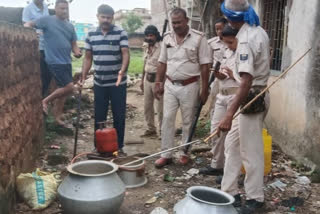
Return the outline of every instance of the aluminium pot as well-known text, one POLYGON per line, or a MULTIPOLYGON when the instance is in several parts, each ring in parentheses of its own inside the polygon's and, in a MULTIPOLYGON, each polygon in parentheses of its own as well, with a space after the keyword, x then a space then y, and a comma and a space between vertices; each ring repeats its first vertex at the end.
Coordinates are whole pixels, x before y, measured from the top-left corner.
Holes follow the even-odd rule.
POLYGON ((133 188, 140 187, 146 184, 148 180, 147 179, 145 175, 145 169, 146 165, 144 160, 139 161, 136 163, 126 166, 122 166, 125 164, 140 159, 137 157, 125 157, 121 158, 116 158, 111 161, 119 166, 118 174, 121 179, 127 188, 133 188))
POLYGON ((174 214, 194 214, 196 213, 201 214, 237 214, 237 212, 233 206, 234 198, 229 194, 217 189, 203 186, 194 186, 187 189, 187 194, 185 198, 177 203, 174 207, 174 214))
POLYGON ((72 164, 67 167, 69 174, 63 181, 58 189, 58 196, 61 203, 64 214, 116 214, 120 212, 120 207, 123 201, 125 194, 125 186, 117 174, 118 166, 112 162, 97 160, 86 160, 88 161, 83 161, 72 164))

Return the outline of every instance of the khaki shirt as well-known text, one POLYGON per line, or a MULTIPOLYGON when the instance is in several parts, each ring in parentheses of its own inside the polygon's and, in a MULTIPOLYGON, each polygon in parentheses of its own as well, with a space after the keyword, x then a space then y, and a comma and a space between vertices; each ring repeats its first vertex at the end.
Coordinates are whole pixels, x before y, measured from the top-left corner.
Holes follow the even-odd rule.
POLYGON ((151 52, 149 52, 149 46, 147 43, 143 46, 144 48, 144 61, 145 65, 144 70, 146 73, 156 73, 157 71, 158 61, 160 54, 161 47, 160 42, 156 42, 154 46, 151 48, 151 52))
POLYGON ((240 73, 249 73, 253 77, 253 81, 252 86, 266 86, 267 84, 270 73, 269 54, 269 39, 267 33, 259 26, 251 26, 245 23, 239 31, 237 35, 238 43, 236 60, 237 72, 240 73))
POLYGON ((217 36, 215 37, 214 37, 209 40, 208 39, 208 44, 210 47, 210 56, 212 57, 213 63, 213 65, 214 67, 217 61, 222 62, 222 61, 224 54, 225 50, 226 52, 227 47, 223 41, 217 36))
POLYGON ((226 49, 221 63, 221 70, 223 73, 223 67, 227 67, 233 71, 233 75, 235 79, 228 77, 222 80, 219 80, 219 86, 221 89, 224 88, 235 87, 239 87, 240 83, 240 78, 239 73, 238 75, 236 71, 235 73, 236 66, 235 65, 236 56, 236 52, 229 49, 226 49))
POLYGON ((203 33, 192 29, 191 28, 183 41, 179 46, 177 43, 176 36, 174 32, 169 32, 165 34, 162 44, 159 62, 167 64, 167 70, 166 75, 170 77, 173 80, 184 80, 190 78, 194 76, 199 76, 201 72, 200 69, 200 65, 206 64, 210 64, 211 62, 210 54, 207 41, 203 33))

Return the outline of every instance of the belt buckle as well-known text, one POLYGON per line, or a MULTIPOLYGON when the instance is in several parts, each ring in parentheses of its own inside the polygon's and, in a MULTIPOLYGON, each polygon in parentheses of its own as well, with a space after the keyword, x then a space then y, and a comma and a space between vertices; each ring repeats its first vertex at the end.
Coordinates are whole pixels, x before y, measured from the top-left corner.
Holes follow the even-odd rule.
POLYGON ((223 95, 227 95, 227 90, 225 89, 221 89, 222 96, 223 95))
POLYGON ((173 85, 182 86, 183 86, 182 81, 172 81, 173 85))

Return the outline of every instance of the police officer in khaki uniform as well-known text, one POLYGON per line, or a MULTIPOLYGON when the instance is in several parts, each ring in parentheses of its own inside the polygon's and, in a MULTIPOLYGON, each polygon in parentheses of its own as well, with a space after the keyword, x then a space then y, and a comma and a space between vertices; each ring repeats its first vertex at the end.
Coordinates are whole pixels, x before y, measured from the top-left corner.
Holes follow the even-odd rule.
MULTIPOLYGON (((269 60, 269 39, 267 34, 260 26, 259 19, 254 10, 247 0, 226 0, 221 6, 221 10, 228 20, 232 27, 240 31, 237 35, 238 43, 236 54, 236 71, 241 78, 240 86, 228 110, 219 125, 218 131, 229 131, 232 126, 232 119, 234 115, 239 109, 240 106, 248 103, 248 99, 252 98, 260 91, 266 87, 270 73, 269 60)), ((224 174, 222 182, 222 190, 234 195, 239 194, 238 190, 237 181, 242 163, 246 171, 246 175, 244 183, 246 195, 246 203, 240 208, 239 213, 244 214, 249 214, 258 212, 263 208, 264 200, 263 184, 264 168, 264 156, 262 135, 263 121, 269 106, 269 94, 267 93, 259 99, 248 109, 239 116, 239 127, 240 143, 232 146, 229 150, 229 154, 226 158, 225 165, 224 174)))
MULTIPOLYGON (((224 18, 219 18, 215 23, 215 29, 217 36, 212 38, 208 42, 213 62, 212 67, 218 62, 222 62, 224 54, 227 49, 227 47, 222 40, 222 32, 228 21, 224 18)), ((212 161, 210 166, 200 169, 200 174, 211 175, 223 175, 224 159, 225 161, 224 154, 224 137, 223 141, 216 141, 214 138, 212 141, 213 146, 211 151, 213 155, 212 161), (219 144, 218 142, 223 142, 219 144)), ((216 129, 218 124, 213 119, 215 108, 216 101, 219 90, 219 81, 217 77, 210 87, 211 88, 210 93, 211 101, 209 109, 210 109, 211 123, 211 132, 214 132, 216 129)))
MULTIPOLYGON (((158 63, 160 52, 160 43, 161 37, 159 32, 157 28, 153 25, 146 26, 145 33, 144 57, 144 67, 142 81, 140 87, 144 94, 144 110, 145 120, 147 125, 147 129, 142 136, 145 137, 149 136, 153 136, 157 134, 154 117, 155 113, 154 108, 154 99, 155 101, 154 93, 155 81, 158 63)), ((159 130, 161 129, 162 119, 163 102, 163 98, 161 96, 160 101, 156 100, 157 114, 158 118, 159 130)))
MULTIPOLYGON (((162 44, 156 80, 156 92, 155 96, 159 98, 164 93, 164 102, 162 130, 161 136, 162 140, 162 151, 174 147, 175 122, 177 110, 180 108, 182 116, 183 133, 182 134, 182 143, 186 143, 194 115, 197 105, 200 101, 204 104, 207 100, 208 94, 209 65, 211 61, 208 45, 207 41, 203 33, 191 29, 188 25, 188 19, 186 15, 186 11, 180 8, 175 8, 171 13, 173 32, 168 32, 164 37, 162 44), (202 87, 199 102, 200 80, 201 75, 202 87), (166 78, 164 86, 163 83, 166 78)), ((172 152, 162 153, 162 157, 155 162, 156 167, 162 167, 172 162, 172 152)), ((179 162, 182 164, 187 164, 189 159, 181 149, 179 162)))
MULTIPOLYGON (((228 22, 225 18, 221 18, 215 21, 215 31, 217 36, 214 37, 208 40, 208 44, 210 48, 210 53, 212 57, 213 62, 211 66, 210 65, 211 68, 215 65, 217 61, 221 62, 224 55, 224 51, 225 51, 227 47, 226 46, 222 40, 222 36, 221 34, 224 27, 228 22)), ((218 94, 219 90, 218 80, 216 78, 215 80, 210 87, 211 88, 210 93, 211 100, 210 107, 209 106, 211 117, 212 117, 217 94, 218 94)))

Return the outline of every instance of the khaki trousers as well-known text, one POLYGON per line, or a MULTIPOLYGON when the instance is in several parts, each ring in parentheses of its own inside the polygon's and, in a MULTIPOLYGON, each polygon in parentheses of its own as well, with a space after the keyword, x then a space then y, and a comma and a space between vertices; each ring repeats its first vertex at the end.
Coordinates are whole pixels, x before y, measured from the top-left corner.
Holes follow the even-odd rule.
POLYGON ((210 113, 211 117, 213 116, 214 108, 215 108, 216 98, 219 92, 219 80, 217 79, 215 79, 213 83, 210 86, 210 99, 207 100, 211 100, 209 108, 210 113))
MULTIPOLYGON (((164 96, 163 118, 161 138, 161 146, 162 150, 165 150, 174 147, 175 125, 177 110, 180 108, 182 119, 182 143, 186 143, 192 123, 194 117, 195 111, 199 102, 199 82, 195 82, 185 86, 173 85, 168 79, 165 83, 164 96)), ((168 158, 172 158, 172 152, 162 153, 161 157, 168 158)), ((182 156, 184 153, 181 149, 179 153, 182 156)))
MULTIPOLYGON (((264 201, 263 181, 264 173, 264 149, 262 136, 263 122, 270 104, 269 93, 266 93, 265 100, 267 108, 265 112, 254 114, 240 114, 239 119, 239 129, 240 141, 233 141, 228 139, 234 137, 230 131, 226 137, 225 150, 225 163, 224 174, 221 186, 222 190, 232 195, 235 195, 239 193, 238 184, 238 178, 242 164, 244 165, 246 172, 244 183, 247 201, 253 199, 262 202, 264 201)), ((237 123, 233 123, 232 129, 236 129, 237 123)))
MULTIPOLYGON (((226 95, 218 94, 216 98, 216 102, 214 108, 214 112, 212 116, 211 123, 211 133, 213 133, 217 128, 221 120, 222 120, 235 95, 226 95)), ((213 157, 211 163, 211 167, 214 168, 220 169, 224 168, 225 157, 224 153, 226 136, 228 132, 222 132, 221 134, 220 132, 220 137, 215 138, 211 141, 213 146, 211 151, 213 155, 213 157)), ((235 140, 239 141, 239 137, 234 136, 236 137, 228 140, 234 141, 235 140)), ((238 129, 236 129, 234 134, 238 134, 238 129)))
POLYGON ((144 112, 147 129, 151 131, 156 131, 155 121, 154 117, 155 115, 154 104, 154 100, 155 102, 158 120, 158 122, 160 133, 161 131, 162 120, 163 114, 163 97, 160 98, 160 100, 155 99, 154 94, 155 83, 152 83, 146 80, 146 77, 144 80, 144 112))

